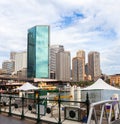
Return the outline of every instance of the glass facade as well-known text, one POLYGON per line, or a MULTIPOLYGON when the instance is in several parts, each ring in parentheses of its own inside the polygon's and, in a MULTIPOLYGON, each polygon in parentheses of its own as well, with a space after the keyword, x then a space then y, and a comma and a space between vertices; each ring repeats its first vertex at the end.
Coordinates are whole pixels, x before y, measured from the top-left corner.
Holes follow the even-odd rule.
POLYGON ((27 51, 28 49, 27 67, 28 68, 27 71, 28 77, 41 78, 49 78, 49 38, 50 40, 49 35, 49 26, 36 26, 28 30, 28 43, 27 48, 28 46, 27 51))

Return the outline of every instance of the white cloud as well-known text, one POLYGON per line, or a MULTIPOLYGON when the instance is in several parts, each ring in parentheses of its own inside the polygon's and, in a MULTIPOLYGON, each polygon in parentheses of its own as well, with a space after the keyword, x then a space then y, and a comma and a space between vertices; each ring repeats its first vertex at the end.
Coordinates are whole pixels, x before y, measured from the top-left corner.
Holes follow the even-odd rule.
POLYGON ((120 44, 120 15, 119 17, 120 7, 119 9, 120 2, 119 0, 113 1, 115 0, 104 1, 106 0, 101 0, 97 1, 93 0, 55 0, 50 0, 52 1, 46 0, 16 0, 8 1, 10 0, 0 1, 0 25, 1 23, 0 32, 0 54, 0 63, 8 57, 9 60, 9 52, 13 50, 17 51, 26 49, 27 39, 27 30, 32 27, 36 25, 51 25, 51 44, 60 44, 64 45, 66 49, 71 51, 72 56, 76 55, 77 50, 84 49, 87 53, 92 50, 100 51, 101 55, 101 63, 103 72, 110 74, 115 73, 119 73, 119 63, 118 59, 120 55, 120 50, 118 47, 120 44), (112 58, 112 57, 114 57, 114 62, 112 58))

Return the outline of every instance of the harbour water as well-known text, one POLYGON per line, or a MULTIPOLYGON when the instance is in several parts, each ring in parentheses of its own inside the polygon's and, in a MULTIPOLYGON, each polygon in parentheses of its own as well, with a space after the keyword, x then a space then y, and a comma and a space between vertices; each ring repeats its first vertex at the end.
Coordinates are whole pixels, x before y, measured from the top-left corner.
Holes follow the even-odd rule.
MULTIPOLYGON (((118 94, 118 95, 120 99, 120 91, 115 90, 117 91, 113 90, 90 90, 92 91, 88 90, 90 91, 80 91, 81 98, 80 99, 81 101, 85 101, 86 99, 86 94, 88 93, 89 98, 90 102, 91 103, 100 101, 105 100, 110 100, 110 99, 113 95, 114 94, 118 94)), ((65 92, 67 91, 64 91, 60 92, 60 95, 63 96, 69 96, 70 95, 70 91, 65 92)), ((77 94, 78 96, 76 89, 74 92, 74 100, 77 101, 78 99, 77 98, 77 94)), ((56 96, 58 96, 58 93, 50 93, 53 94, 56 96)), ((69 98, 65 98, 65 100, 69 100, 69 98)))

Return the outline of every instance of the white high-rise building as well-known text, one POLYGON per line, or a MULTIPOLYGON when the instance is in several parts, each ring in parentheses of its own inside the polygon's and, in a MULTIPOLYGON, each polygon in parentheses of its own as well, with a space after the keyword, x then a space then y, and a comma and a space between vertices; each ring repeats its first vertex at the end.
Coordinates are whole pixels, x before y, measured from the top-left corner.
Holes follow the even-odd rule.
POLYGON ((15 73, 16 73, 21 70, 25 68, 27 68, 27 52, 25 51, 21 52, 17 52, 15 55, 15 73))
POLYGON ((95 51, 91 51, 90 53, 89 51, 88 58, 88 72, 90 76, 91 74, 92 80, 96 80, 101 76, 100 63, 100 53, 95 51))
POLYGON ((70 75, 71 68, 71 64, 70 60, 71 62, 70 52, 68 51, 63 51, 65 52, 60 52, 56 54, 56 79, 62 81, 70 81, 70 75))
POLYGON ((50 48, 50 78, 55 79, 56 75, 56 53, 61 52, 65 51, 64 50, 64 46, 62 45, 51 45, 50 48))

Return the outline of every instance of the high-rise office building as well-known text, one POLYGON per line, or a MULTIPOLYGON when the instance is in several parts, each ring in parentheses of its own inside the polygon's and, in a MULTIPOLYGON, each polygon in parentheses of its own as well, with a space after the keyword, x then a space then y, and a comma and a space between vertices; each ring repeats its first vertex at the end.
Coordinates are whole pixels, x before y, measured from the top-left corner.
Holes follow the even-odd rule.
POLYGON ((72 80, 75 81, 84 81, 85 72, 84 59, 81 57, 76 57, 72 59, 72 80))
POLYGON ((85 73, 85 51, 83 50, 79 50, 76 54, 76 58, 75 56, 72 60, 72 80, 75 81, 84 81, 85 73))
POLYGON ((15 73, 18 73, 16 72, 23 70, 21 69, 27 68, 27 52, 25 51, 21 51, 23 52, 16 52, 15 55, 15 73))
POLYGON ((6 60, 8 61, 4 61, 2 64, 2 70, 4 70, 4 72, 8 74, 12 74, 14 72, 15 66, 15 61, 11 60, 6 60))
POLYGON ((71 68, 71 64, 70 60, 71 62, 70 52, 69 51, 65 51, 63 52, 58 52, 56 55, 56 79, 62 81, 70 81, 70 75, 71 68))
POLYGON ((63 52, 64 50, 64 46, 62 45, 51 45, 50 48, 50 77, 51 79, 55 79, 56 77, 56 54, 59 52, 63 52))
POLYGON ((95 51, 91 51, 90 53, 89 51, 88 58, 88 71, 89 75, 91 75, 92 80, 96 80, 101 76, 100 63, 100 53, 95 51))
POLYGON ((12 52, 14 51, 10 52, 10 60, 15 60, 15 56, 17 52, 12 52))
POLYGON ((33 27, 28 30, 28 37, 27 54, 28 54, 27 57, 27 75, 28 77, 39 78, 49 78, 49 51, 50 39, 50 35, 49 37, 50 33, 49 34, 50 30, 49 26, 40 25, 38 26, 33 27))
POLYGON ((83 50, 79 50, 79 52, 78 50, 76 54, 78 58, 79 57, 80 57, 84 59, 85 61, 85 51, 83 50))
MULTIPOLYGON (((81 58, 81 62, 79 64, 81 63, 81 67, 80 65, 81 69, 80 67, 81 73, 80 71, 81 75, 81 80, 84 80, 85 72, 85 51, 83 50, 79 50, 77 53, 77 57, 80 57, 81 58)), ((80 79, 80 78, 79 77, 79 79, 80 79)))

